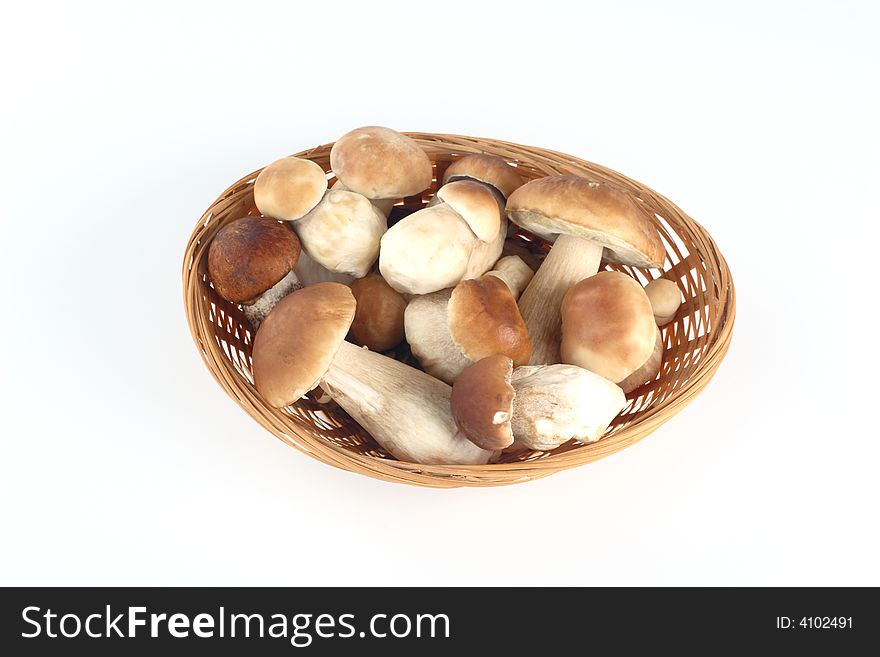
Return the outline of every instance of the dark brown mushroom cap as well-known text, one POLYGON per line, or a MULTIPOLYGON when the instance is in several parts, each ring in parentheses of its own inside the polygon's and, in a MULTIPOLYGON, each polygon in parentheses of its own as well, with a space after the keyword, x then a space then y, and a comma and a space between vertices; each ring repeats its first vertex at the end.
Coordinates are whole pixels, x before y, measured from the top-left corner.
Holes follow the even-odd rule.
POLYGON ((513 370, 513 363, 510 358, 502 355, 495 355, 481 359, 461 372, 454 382, 450 401, 451 411, 457 427, 472 442, 485 450, 500 450, 514 443, 511 422, 515 392, 510 382, 513 370))
POLYGON ((296 265, 301 249, 299 239, 287 226, 269 218, 247 216, 231 222, 222 228, 211 242, 208 255, 208 271, 210 279, 220 296, 229 301, 246 304, 251 303, 286 276, 296 265))
POLYGON ((352 282, 350 286, 357 303, 355 317, 351 327, 351 333, 356 343, 365 346, 374 351, 387 351, 401 342, 404 338, 404 314, 407 304, 403 297, 388 284, 381 276, 373 274, 352 282))

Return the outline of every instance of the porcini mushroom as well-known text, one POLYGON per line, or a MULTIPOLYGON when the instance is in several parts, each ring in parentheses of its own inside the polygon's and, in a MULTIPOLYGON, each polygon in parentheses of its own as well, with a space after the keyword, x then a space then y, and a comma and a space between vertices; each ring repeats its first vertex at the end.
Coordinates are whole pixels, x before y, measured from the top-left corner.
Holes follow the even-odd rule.
POLYGON ((454 382, 450 401, 452 415, 460 431, 477 446, 487 450, 501 450, 511 445, 514 441, 511 425, 511 420, 513 413, 514 389, 511 385, 513 366, 511 359, 502 355, 493 355, 479 360, 462 371, 454 382))
POLYGON ((486 273, 489 275, 495 276, 505 282, 509 288, 514 299, 518 299, 522 292, 531 280, 534 274, 533 270, 518 256, 514 255, 510 255, 500 259, 495 263, 494 268, 486 273))
POLYGON ((468 181, 458 181, 442 187, 430 205, 408 216, 390 228, 382 238, 379 261, 380 272, 389 284, 400 292, 412 294, 426 294, 453 286, 463 279, 482 275, 496 262, 502 250, 506 232, 506 220, 495 194, 484 185, 468 181))
POLYGON ((471 154, 453 162, 446 170, 442 179, 443 184, 460 180, 467 180, 476 181, 489 186, 498 192, 502 198, 507 199, 518 188, 524 184, 523 178, 516 169, 498 156, 483 154, 471 154))
POLYGON ((262 217, 246 216, 230 222, 219 231, 210 244, 208 255, 208 275, 219 295, 226 300, 243 305, 245 314, 254 326, 258 327, 260 323, 279 300, 301 285, 293 270, 300 255, 300 243, 296 236, 287 226, 274 220, 262 217))
POLYGON ((562 331, 561 354, 563 362, 579 366, 617 383, 622 382, 646 363, 656 347, 657 328, 650 303, 641 285, 634 279, 620 272, 604 271, 581 281, 567 292, 562 303, 562 331))
POLYGON ((484 275, 478 279, 470 279, 460 282, 455 288, 413 298, 407 306, 404 317, 406 337, 413 353, 427 373, 451 384, 466 367, 487 356, 498 354, 510 357, 516 366, 528 363, 531 347, 529 336, 515 301, 505 283, 495 276, 484 275))
POLYGON ((645 291, 651 304, 656 322, 658 326, 662 326, 670 322, 675 316, 681 304, 681 293, 677 285, 673 281, 663 278, 659 278, 651 281, 645 286, 645 291))
POLYGON ((397 199, 418 194, 431 186, 433 173, 432 164, 422 148, 412 139, 396 131, 385 127, 369 126, 352 130, 337 140, 331 149, 330 158, 331 169, 346 188, 361 194, 370 200, 385 199, 397 199))
POLYGON ((388 285, 381 276, 373 274, 351 282, 350 287, 357 303, 355 315, 351 328, 351 335, 356 343, 378 352, 386 351, 394 347, 404 339, 404 314, 407 304, 401 295, 388 285))
POLYGON ((387 229, 386 217, 362 195, 350 191, 330 190, 316 207, 294 223, 294 228, 299 236, 305 251, 317 262, 330 271, 348 274, 357 278, 364 277, 378 258, 380 239, 387 229))
POLYGON ((295 157, 288 157, 277 160, 266 167, 258 175, 254 184, 254 200, 257 207, 263 215, 286 221, 294 221, 304 216, 319 204, 327 189, 327 177, 322 168, 313 161, 295 157))
POLYGON ((511 381, 515 394, 513 401, 512 431, 517 444, 529 449, 540 450, 552 450, 572 439, 582 443, 594 442, 603 436, 609 425, 626 405, 626 398, 620 387, 604 378, 577 366, 564 364, 525 366, 514 369, 511 381))
POLYGON ((267 403, 278 409, 292 404, 318 385, 381 445, 398 459, 418 463, 485 464, 493 454, 476 446, 457 430, 450 409, 451 387, 412 367, 344 341, 355 315, 356 302, 350 288, 336 283, 320 283, 294 292, 281 301, 263 322, 254 340, 252 359, 255 386, 267 403))
POLYGON ((514 223, 546 239, 555 240, 553 246, 518 302, 533 342, 532 365, 559 362, 560 303, 567 290, 579 281, 597 273, 604 252, 606 260, 642 267, 656 267, 662 264, 665 253, 660 237, 640 207, 626 193, 608 184, 593 182, 575 175, 545 177, 529 182, 513 192, 507 203, 507 214, 514 223))

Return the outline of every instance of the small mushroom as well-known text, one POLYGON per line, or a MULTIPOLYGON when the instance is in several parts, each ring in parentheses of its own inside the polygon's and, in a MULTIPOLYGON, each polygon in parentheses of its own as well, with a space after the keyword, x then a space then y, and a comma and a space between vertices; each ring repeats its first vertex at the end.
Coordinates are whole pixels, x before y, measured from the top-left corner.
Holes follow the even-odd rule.
POLYGON ((486 154, 470 154, 454 162, 446 169, 442 181, 444 185, 459 180, 471 180, 485 184, 493 188, 502 198, 506 199, 518 188, 524 184, 523 178, 516 169, 500 157, 486 154))
POLYGON ((681 293, 677 285, 673 281, 663 278, 659 278, 651 281, 645 286, 645 291, 650 301, 656 322, 658 326, 663 326, 673 320, 681 304, 681 293))
POLYGON ((330 158, 331 169, 346 188, 361 194, 370 200, 387 199, 398 199, 418 194, 430 187, 433 175, 433 168, 430 160, 420 146, 413 139, 386 127, 369 126, 352 130, 337 140, 331 149, 330 158))
POLYGON ((210 244, 208 255, 208 275, 219 295, 226 300, 243 305, 245 314, 256 328, 280 299, 301 286, 294 270, 300 255, 300 243, 296 236, 286 225, 264 217, 246 216, 230 222, 219 231, 210 244))
POLYGON ((502 355, 493 355, 482 359, 464 369, 454 382, 450 403, 453 417, 459 430, 476 445, 487 450, 500 450, 510 446, 513 442, 511 423, 513 412, 514 389, 511 385, 513 366, 511 359, 502 355))
POLYGON ((427 373, 451 384, 466 367, 487 356, 498 354, 510 357, 516 365, 527 364, 531 350, 530 339, 516 303, 506 285, 498 277, 485 275, 477 279, 470 279, 460 282, 455 288, 413 298, 407 306, 404 317, 406 337, 413 353, 427 373))
POLYGON ((559 353, 560 307, 564 294, 577 282, 596 274, 603 256, 610 261, 642 267, 661 266, 665 253, 660 237, 641 208, 623 191, 604 183, 596 183, 575 175, 543 177, 527 183, 515 191, 508 200, 506 210, 511 220, 523 228, 555 243, 518 301, 533 342, 532 364, 558 363, 559 353))
POLYGON ((365 276, 378 257, 380 240, 387 229, 386 217, 363 196, 351 191, 332 190, 327 192, 322 201, 306 215, 294 223, 294 227, 302 242, 304 250, 317 262, 330 271, 347 274, 359 278, 365 276))
POLYGON ((294 221, 306 215, 321 201, 327 189, 327 177, 322 168, 313 161, 295 157, 287 157, 278 160, 265 167, 258 175, 254 184, 254 200, 257 207, 263 215, 286 221, 294 221))
POLYGON ((656 337, 655 346, 647 361, 638 369, 619 383, 618 384, 624 392, 628 394, 637 388, 656 379, 662 366, 663 356, 663 344, 662 335, 658 327, 656 330, 656 337))
POLYGON ((407 303, 400 294, 393 290, 381 276, 373 274, 351 282, 350 287, 357 304, 354 320, 351 327, 351 335, 355 342, 377 352, 388 351, 404 340, 404 314, 407 303))
POLYGON ((427 207, 408 216, 390 228, 382 238, 379 261, 379 269, 386 281, 399 292, 411 294, 426 294, 453 286, 463 279, 477 277, 488 271, 500 256, 506 234, 506 222, 495 194, 485 185, 468 181, 458 181, 442 187, 435 198, 427 207))
POLYGON ((564 364, 525 366, 514 369, 511 381, 515 394, 513 401, 512 431, 517 445, 530 449, 549 451, 572 439, 582 443, 594 442, 603 436, 609 425, 626 405, 626 398, 620 387, 600 376, 577 366, 564 364))
POLYGON ((604 271, 580 282, 571 288, 565 296, 562 305, 562 335, 561 354, 563 362, 579 366, 617 383, 624 381, 647 362, 655 348, 657 329, 650 303, 641 285, 634 279, 620 272, 604 271))
POLYGON ((457 430, 450 409, 451 387, 412 367, 344 341, 355 315, 356 302, 350 288, 336 283, 320 283, 294 292, 281 301, 263 322, 255 337, 252 357, 255 388, 268 403, 275 408, 289 406, 318 385, 381 445, 396 458, 409 462, 437 464, 485 464, 493 454, 476 446, 457 430))
POLYGON ((518 256, 512 255, 503 257, 496 262, 493 270, 488 271, 487 275, 496 276, 506 283, 509 288, 514 299, 518 299, 521 293, 530 282, 534 274, 533 270, 518 256))

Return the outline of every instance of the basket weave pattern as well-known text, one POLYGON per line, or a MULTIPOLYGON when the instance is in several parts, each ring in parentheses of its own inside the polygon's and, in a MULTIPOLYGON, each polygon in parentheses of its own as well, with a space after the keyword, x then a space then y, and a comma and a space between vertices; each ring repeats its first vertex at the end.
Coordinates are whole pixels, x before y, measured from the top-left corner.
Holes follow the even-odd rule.
MULTIPOLYGON (((251 370, 252 330, 240 307, 218 297, 207 277, 207 251, 213 236, 228 222, 246 214, 259 215, 253 200, 253 184, 259 171, 251 173, 229 187, 200 218, 187 245, 183 266, 184 303, 190 330, 209 371, 228 394, 256 420, 283 441, 327 464, 389 481, 436 487, 503 485, 534 479, 599 459, 635 443, 675 415, 708 384, 729 347, 735 314, 735 293, 728 266, 707 232, 666 198, 617 172, 562 153, 495 140, 424 133, 406 133, 423 147, 435 166, 435 182, 454 159, 470 153, 495 154, 515 164, 525 179, 573 173, 598 182, 609 182, 627 191, 648 210, 667 250, 664 276, 677 282, 685 300, 674 320, 662 329, 665 349, 660 377, 628 394, 628 404, 600 441, 586 445, 570 442, 550 452, 527 452, 505 458, 500 463, 480 466, 448 466, 405 463, 393 459, 337 405, 325 401, 318 388, 290 408, 275 409, 265 404, 254 388, 251 370)), ((512 225, 503 254, 519 254, 535 269, 551 245, 512 225)), ((330 143, 296 154, 312 160, 329 172, 330 143)), ((659 273, 609 263, 605 268, 625 272, 644 284, 659 273)), ((420 196, 404 199, 401 210, 419 208, 436 192, 436 182, 420 196)), ((405 345, 389 355, 414 364, 405 345)))

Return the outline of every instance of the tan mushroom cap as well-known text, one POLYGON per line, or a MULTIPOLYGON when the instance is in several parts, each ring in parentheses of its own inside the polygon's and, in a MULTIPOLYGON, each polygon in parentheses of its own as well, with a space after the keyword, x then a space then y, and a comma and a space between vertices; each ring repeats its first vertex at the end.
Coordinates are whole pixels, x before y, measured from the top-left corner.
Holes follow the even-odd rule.
POLYGON ((677 285, 673 281, 663 278, 659 278, 649 282, 645 287, 645 291, 651 304, 657 324, 660 326, 667 324, 674 318, 681 304, 681 293, 677 285))
POLYGON ((254 340, 252 357, 254 382, 258 391, 271 406, 278 408, 292 404, 319 384, 344 340, 354 318, 356 303, 351 291, 347 286, 337 283, 327 282, 300 289, 283 298, 261 324, 254 340))
POLYGON ((443 177, 443 184, 458 180, 471 179, 490 185, 497 190, 505 198, 509 198, 512 193, 524 183, 523 179, 516 169, 498 156, 483 154, 473 154, 464 157, 452 163, 446 170, 443 177))
POLYGON ((310 212, 321 200, 328 186, 327 177, 322 168, 313 161, 295 157, 287 157, 276 161, 264 168, 257 177, 254 186, 254 200, 261 213, 267 216, 288 221, 295 221, 310 212))
POLYGON ((517 366, 527 364, 531 355, 531 341, 518 307, 507 285, 495 276, 485 275, 477 279, 470 279, 460 282, 453 291, 448 306, 448 327, 454 341, 465 356, 473 361, 497 354, 508 356, 517 366))
POLYGON ((373 274, 352 282, 350 286, 357 304, 354 320, 351 326, 351 333, 356 343, 378 352, 389 350, 404 340, 404 314, 408 303, 381 276, 373 274))
POLYGON ((614 382, 620 382, 637 370, 647 361, 655 347, 657 329, 650 303, 641 285, 634 279, 622 273, 605 271, 579 282, 566 293, 561 307, 562 325, 561 357, 563 362, 577 365, 614 382))
POLYGON ((482 184, 467 179, 446 184, 437 191, 437 197, 462 216, 475 235, 482 241, 487 242, 494 240, 497 236, 501 229, 503 209, 495 195, 489 188, 482 184))
POLYGON ((512 361, 504 355, 494 355, 482 359, 465 369, 456 379, 453 385, 450 402, 452 414, 458 429, 472 442, 483 449, 490 450, 498 450, 507 447, 513 443, 511 422, 515 392, 510 383, 513 367, 512 361))
POLYGON ((642 267, 660 267, 665 257, 665 250, 659 235, 644 212, 631 197, 621 190, 605 183, 595 183, 577 175, 547 176, 532 181, 517 189, 508 199, 506 210, 511 220, 523 228, 549 239, 559 234, 568 234, 596 242, 606 249, 606 260, 642 267))
POLYGON ((401 198, 417 194, 430 187, 433 174, 431 162, 420 146, 412 139, 394 130, 385 127, 369 126, 350 131, 334 143, 330 155, 330 165, 339 180, 349 189, 372 199, 401 198))
POLYGON ((231 222, 222 228, 212 240, 208 255, 208 270, 210 279, 220 296, 229 301, 246 304, 251 303, 285 277, 296 265, 301 249, 297 236, 286 226, 274 220, 262 217, 247 216, 231 222))

